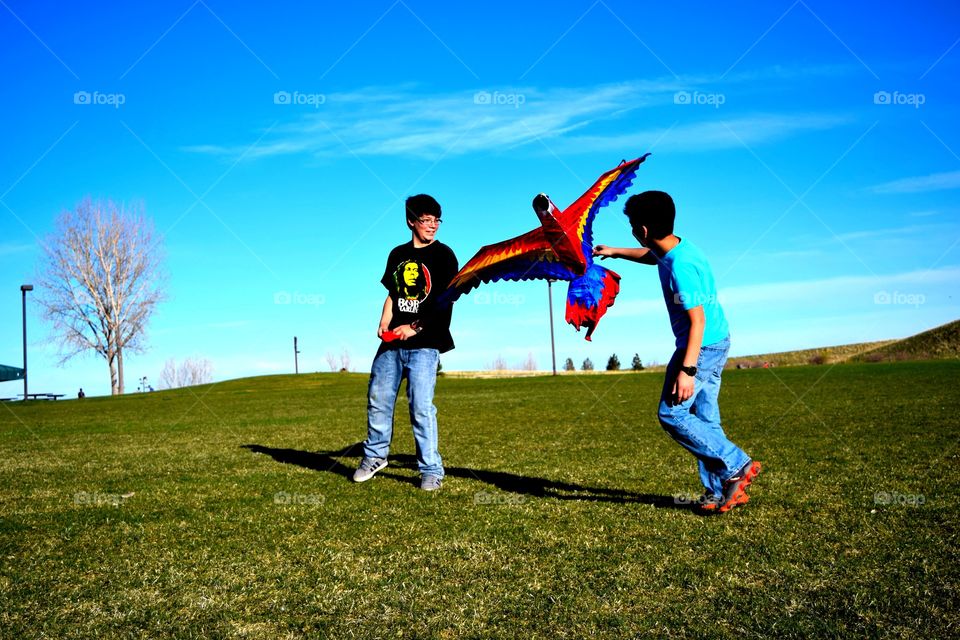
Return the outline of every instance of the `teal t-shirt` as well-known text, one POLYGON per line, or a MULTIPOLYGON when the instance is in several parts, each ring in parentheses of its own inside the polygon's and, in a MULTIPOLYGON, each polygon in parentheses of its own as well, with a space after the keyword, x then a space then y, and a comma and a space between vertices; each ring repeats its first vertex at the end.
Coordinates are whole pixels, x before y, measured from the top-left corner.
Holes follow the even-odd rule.
POLYGON ((659 261, 658 268, 663 293, 678 348, 686 346, 690 327, 690 322, 686 311, 702 305, 706 321, 704 330, 703 345, 709 345, 721 341, 729 335, 728 323, 718 300, 716 286, 712 270, 703 252, 688 240, 682 240, 659 261))

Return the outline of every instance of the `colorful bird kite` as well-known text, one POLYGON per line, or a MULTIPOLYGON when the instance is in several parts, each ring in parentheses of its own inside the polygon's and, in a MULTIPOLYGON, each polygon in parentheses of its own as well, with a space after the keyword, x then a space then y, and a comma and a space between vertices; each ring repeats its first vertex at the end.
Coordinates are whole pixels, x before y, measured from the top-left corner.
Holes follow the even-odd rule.
POLYGON ((541 193, 534 198, 533 207, 541 223, 540 227, 515 238, 481 248, 453 279, 444 296, 451 302, 480 284, 502 280, 552 279, 569 281, 565 320, 579 331, 582 326, 587 327, 586 340, 590 340, 598 322, 619 292, 619 275, 594 263, 592 256, 592 223, 599 209, 613 201, 630 187, 638 167, 650 153, 624 163, 602 175, 590 189, 563 211, 559 210, 547 195, 541 193))

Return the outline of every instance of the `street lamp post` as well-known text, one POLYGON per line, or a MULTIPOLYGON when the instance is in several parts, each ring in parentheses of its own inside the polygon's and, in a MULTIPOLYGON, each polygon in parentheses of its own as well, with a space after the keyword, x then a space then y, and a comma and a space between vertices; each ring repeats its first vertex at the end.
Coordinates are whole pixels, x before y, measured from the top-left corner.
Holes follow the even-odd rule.
POLYGON ((27 364, 27 333, 26 310, 26 293, 34 289, 33 285, 29 284, 25 284, 20 287, 22 294, 22 310, 23 332, 23 368, 24 390, 24 401, 28 400, 28 387, 27 364))
POLYGON ((298 355, 300 352, 298 349, 298 341, 296 335, 294 338, 294 347, 295 369, 295 374, 299 374, 298 367, 298 355))

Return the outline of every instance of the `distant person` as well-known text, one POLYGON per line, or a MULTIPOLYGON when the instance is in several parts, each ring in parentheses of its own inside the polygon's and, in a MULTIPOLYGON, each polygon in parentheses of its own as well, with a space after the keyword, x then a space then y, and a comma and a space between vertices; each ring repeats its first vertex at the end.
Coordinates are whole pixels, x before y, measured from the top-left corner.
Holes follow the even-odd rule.
POLYGON ((80 388, 78 394, 78 399, 82 399, 86 397, 86 395, 82 388, 80 388))
POLYGON ((383 338, 386 331, 391 331, 399 336, 396 340, 382 342, 373 362, 368 392, 368 434, 363 446, 363 458, 352 479, 357 482, 367 481, 386 466, 393 430, 394 407, 402 378, 407 377, 407 394, 421 480, 420 488, 429 491, 439 489, 445 474, 438 446, 437 412, 433 400, 440 354, 455 348, 449 328, 452 310, 450 305, 437 306, 437 296, 446 289, 458 270, 458 259, 448 246, 435 239, 441 222, 441 206, 432 196, 421 194, 406 199, 406 223, 411 232, 411 240, 390 251, 381 281, 387 291, 377 332, 378 337, 383 338))
POLYGON ((624 208, 635 237, 643 247, 619 248, 597 245, 593 250, 594 256, 622 258, 636 262, 658 266, 661 287, 675 338, 676 350, 667 367, 658 410, 659 421, 672 438, 697 458, 701 481, 707 491, 698 501, 703 510, 725 512, 750 500, 746 490, 762 466, 727 438, 721 425, 718 401, 722 372, 730 346, 728 324, 718 300, 712 269, 702 251, 688 239, 674 235, 675 204, 669 194, 659 191, 648 191, 628 198, 624 208))

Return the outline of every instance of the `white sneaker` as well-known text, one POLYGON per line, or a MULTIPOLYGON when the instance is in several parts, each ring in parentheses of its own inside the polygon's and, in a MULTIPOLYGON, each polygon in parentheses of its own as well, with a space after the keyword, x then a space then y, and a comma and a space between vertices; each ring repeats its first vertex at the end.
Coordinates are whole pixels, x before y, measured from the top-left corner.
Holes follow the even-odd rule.
POLYGON ((442 481, 441 477, 434 475, 424 475, 421 480, 420 489, 427 491, 431 491, 440 489, 442 485, 442 481))
POLYGON ((354 473, 352 479, 356 482, 364 482, 370 479, 379 471, 386 467, 388 463, 386 458, 378 458, 364 457, 361 462, 360 465, 354 473))

